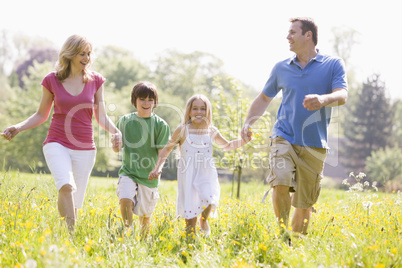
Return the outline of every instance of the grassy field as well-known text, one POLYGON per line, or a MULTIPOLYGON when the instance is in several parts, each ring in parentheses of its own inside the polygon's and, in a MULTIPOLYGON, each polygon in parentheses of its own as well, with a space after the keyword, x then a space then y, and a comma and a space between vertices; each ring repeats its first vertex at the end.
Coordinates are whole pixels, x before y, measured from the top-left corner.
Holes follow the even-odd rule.
POLYGON ((212 235, 208 239, 199 234, 193 239, 187 239, 184 230, 184 220, 175 218, 176 182, 162 181, 160 189, 160 199, 154 214, 150 236, 142 241, 138 235, 138 229, 121 237, 117 234, 120 221, 120 215, 117 198, 115 194, 117 178, 91 178, 83 209, 80 211, 75 233, 72 237, 60 223, 56 206, 57 193, 52 179, 50 175, 9 172, 0 172, 0 267, 266 267, 402 267, 402 194, 385 194, 374 192, 351 192, 323 189, 309 228, 309 234, 301 239, 294 238, 292 247, 282 242, 274 215, 270 198, 261 203, 264 192, 269 188, 265 185, 256 183, 242 184, 241 200, 231 198, 231 184, 222 184, 221 202, 218 211, 218 217, 210 220, 212 235))

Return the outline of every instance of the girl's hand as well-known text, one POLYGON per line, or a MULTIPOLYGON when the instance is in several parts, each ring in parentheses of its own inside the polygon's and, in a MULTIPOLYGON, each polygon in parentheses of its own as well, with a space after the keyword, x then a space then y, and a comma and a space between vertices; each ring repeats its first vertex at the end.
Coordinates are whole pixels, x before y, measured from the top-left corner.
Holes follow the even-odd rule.
POLYGON ((115 152, 119 152, 122 147, 122 136, 120 132, 113 134, 111 139, 112 147, 115 152))
POLYGON ((2 136, 9 141, 15 137, 20 131, 18 127, 16 126, 11 126, 6 129, 5 129, 1 135, 2 136))
POLYGON ((155 169, 153 169, 150 173, 148 179, 150 180, 157 179, 162 172, 163 171, 159 171, 155 169))
POLYGON ((249 124, 245 124, 242 129, 241 134, 241 136, 244 142, 247 143, 252 140, 251 139, 251 138, 253 134, 251 131, 251 125, 249 124))

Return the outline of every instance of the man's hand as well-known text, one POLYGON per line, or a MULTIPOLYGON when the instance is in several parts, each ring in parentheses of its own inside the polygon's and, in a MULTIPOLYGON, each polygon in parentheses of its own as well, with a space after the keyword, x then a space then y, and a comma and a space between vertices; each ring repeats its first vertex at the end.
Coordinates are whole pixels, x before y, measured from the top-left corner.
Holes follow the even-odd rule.
POLYGON ((325 99, 323 96, 315 94, 308 94, 310 95, 306 95, 303 102, 303 106, 309 111, 313 111, 321 109, 324 105, 325 107, 325 99))
POLYGON ((249 124, 245 124, 242 129, 241 134, 242 139, 246 142, 246 143, 250 141, 252 136, 251 127, 251 125, 249 124))

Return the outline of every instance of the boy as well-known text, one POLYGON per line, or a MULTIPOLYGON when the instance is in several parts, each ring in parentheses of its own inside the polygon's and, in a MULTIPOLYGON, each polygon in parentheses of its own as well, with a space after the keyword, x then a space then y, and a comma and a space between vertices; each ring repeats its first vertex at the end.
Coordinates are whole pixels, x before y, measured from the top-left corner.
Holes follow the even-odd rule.
POLYGON ((118 153, 123 146, 122 168, 119 171, 119 179, 117 189, 117 195, 119 198, 121 214, 125 227, 132 227, 133 221, 133 213, 139 216, 141 231, 141 236, 144 237, 149 233, 150 218, 155 208, 159 194, 158 192, 159 180, 151 181, 147 179, 156 162, 160 150, 167 144, 170 134, 170 130, 168 124, 161 118, 153 113, 153 109, 158 105, 158 94, 156 86, 149 82, 140 82, 134 86, 131 95, 131 102, 138 111, 122 116, 117 123, 117 128, 122 132, 122 142, 112 136, 113 150, 118 153))

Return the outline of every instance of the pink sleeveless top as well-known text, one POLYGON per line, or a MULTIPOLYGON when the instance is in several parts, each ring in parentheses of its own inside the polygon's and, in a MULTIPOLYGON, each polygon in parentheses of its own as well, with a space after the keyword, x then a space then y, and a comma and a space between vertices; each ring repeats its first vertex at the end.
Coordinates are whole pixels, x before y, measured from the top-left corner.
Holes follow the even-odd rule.
POLYGON ((82 92, 78 95, 74 96, 67 92, 63 86, 56 77, 54 72, 47 75, 43 80, 41 84, 54 95, 54 111, 46 140, 44 141, 44 145, 51 142, 56 142, 70 149, 77 150, 92 150, 96 149, 93 136, 92 119, 96 91, 101 87, 105 80, 105 78, 96 72, 92 72, 92 80, 86 83, 82 92))

